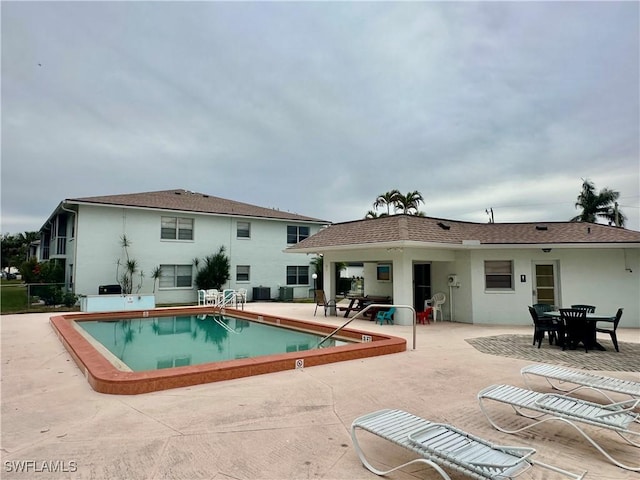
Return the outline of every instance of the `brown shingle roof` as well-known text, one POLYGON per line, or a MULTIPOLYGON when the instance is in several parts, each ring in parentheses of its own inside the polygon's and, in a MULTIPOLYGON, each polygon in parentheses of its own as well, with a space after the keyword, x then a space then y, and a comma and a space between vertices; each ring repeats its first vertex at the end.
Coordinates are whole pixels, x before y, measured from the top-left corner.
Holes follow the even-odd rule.
POLYGON ((575 244, 587 244, 620 243, 640 245, 640 232, 597 224, 567 222, 525 223, 504 223, 482 224, 426 217, 403 215, 389 216, 334 224, 290 248, 290 250, 306 250, 316 248, 368 245, 385 242, 416 242, 446 245, 463 245, 463 241, 477 241, 485 245, 575 244))
POLYGON ((158 209, 178 211, 265 218, 324 223, 331 223, 327 221, 279 210, 261 207, 200 193, 179 189, 171 190, 126 194, 68 199, 67 202, 75 203, 108 205, 158 209))

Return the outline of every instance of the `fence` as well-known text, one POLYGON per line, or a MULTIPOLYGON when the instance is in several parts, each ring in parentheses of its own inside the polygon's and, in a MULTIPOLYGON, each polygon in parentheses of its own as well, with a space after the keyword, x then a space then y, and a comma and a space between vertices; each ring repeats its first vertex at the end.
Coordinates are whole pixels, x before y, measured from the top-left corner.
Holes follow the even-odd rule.
POLYGON ((27 304, 27 309, 31 309, 35 307, 63 305, 71 308, 77 301, 77 297, 71 291, 68 285, 64 283, 39 283, 37 284, 26 284, 27 304))

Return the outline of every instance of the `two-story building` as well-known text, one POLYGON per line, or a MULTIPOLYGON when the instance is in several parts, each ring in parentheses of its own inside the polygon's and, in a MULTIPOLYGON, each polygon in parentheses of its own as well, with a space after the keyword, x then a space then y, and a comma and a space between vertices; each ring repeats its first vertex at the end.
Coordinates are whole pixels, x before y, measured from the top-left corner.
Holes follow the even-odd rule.
POLYGON ((231 278, 226 288, 247 288, 250 300, 255 292, 263 300, 278 298, 283 287, 295 298, 307 297, 312 286, 310 257, 304 254, 292 256, 284 253, 285 249, 314 234, 329 223, 323 220, 180 189, 162 191, 66 199, 57 206, 40 230, 39 260, 54 260, 64 267, 66 281, 72 291, 79 295, 96 295, 100 286, 117 284, 118 261, 124 262, 121 240, 124 234, 130 243, 128 253, 143 273, 141 293, 155 292, 156 303, 163 304, 196 302, 195 261, 216 253, 222 245, 231 263, 231 278), (156 282, 149 274, 157 267, 161 267, 161 276, 156 282))

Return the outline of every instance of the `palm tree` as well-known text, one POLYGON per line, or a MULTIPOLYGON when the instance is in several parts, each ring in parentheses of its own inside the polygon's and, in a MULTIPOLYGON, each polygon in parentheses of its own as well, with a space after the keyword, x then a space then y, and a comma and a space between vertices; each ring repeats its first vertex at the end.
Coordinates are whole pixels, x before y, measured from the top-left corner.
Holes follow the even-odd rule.
MULTIPOLYGON (((396 189, 391 190, 378 196, 373 204, 374 208, 382 207, 386 207, 387 211, 386 215, 391 215, 390 208, 392 205, 395 211, 398 197, 402 194, 396 189)), ((384 213, 379 216, 385 215, 384 213)))
POLYGON ((364 218, 367 219, 377 218, 380 216, 377 212, 373 210, 369 210, 365 216, 364 218))
POLYGON ((398 194, 396 197, 396 209, 400 211, 404 214, 414 215, 418 215, 422 213, 423 216, 425 213, 419 212, 419 207, 420 203, 424 203, 424 199, 422 195, 419 191, 413 191, 406 194, 407 195, 398 194))
POLYGON ((582 188, 575 204, 575 208, 582 208, 582 213, 572 218, 570 221, 575 222, 597 223, 598 218, 602 218, 618 226, 624 227, 626 218, 621 211, 618 210, 616 201, 619 197, 619 192, 605 188, 596 194, 595 184, 587 179, 583 179, 582 188))

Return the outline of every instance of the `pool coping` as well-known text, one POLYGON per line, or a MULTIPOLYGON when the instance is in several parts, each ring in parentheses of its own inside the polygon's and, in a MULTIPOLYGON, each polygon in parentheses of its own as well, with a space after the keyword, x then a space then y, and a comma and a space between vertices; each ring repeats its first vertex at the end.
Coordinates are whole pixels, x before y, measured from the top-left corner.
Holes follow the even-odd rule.
POLYGON ((282 371, 309 367, 406 351, 406 339, 383 334, 348 328, 340 330, 340 336, 361 342, 363 335, 371 336, 371 341, 317 349, 188 366, 176 367, 169 369, 139 372, 120 371, 108 360, 75 328, 74 323, 83 321, 182 315, 197 315, 217 313, 224 313, 242 318, 269 324, 305 329, 312 327, 314 331, 328 335, 337 327, 331 325, 229 308, 222 310, 210 307, 174 307, 149 310, 89 313, 72 313, 50 317, 50 323, 62 343, 95 391, 108 394, 131 395, 233 379, 282 371))

